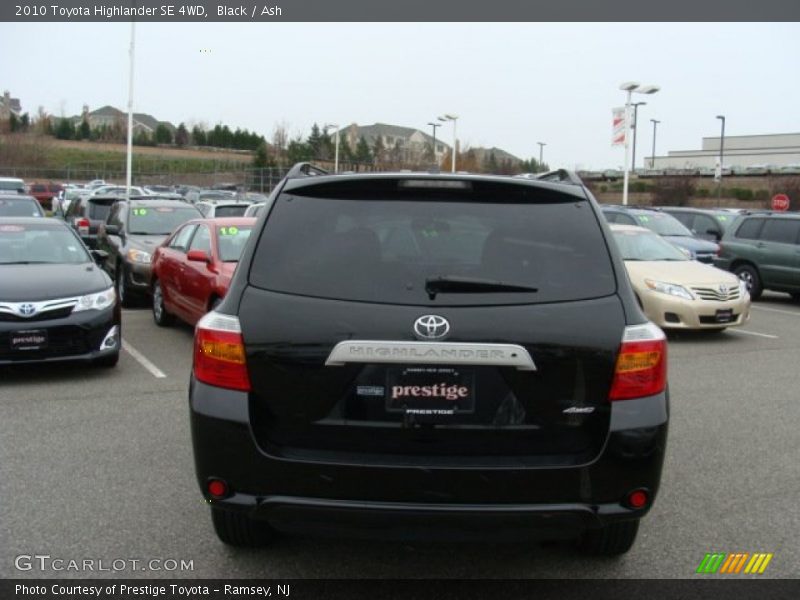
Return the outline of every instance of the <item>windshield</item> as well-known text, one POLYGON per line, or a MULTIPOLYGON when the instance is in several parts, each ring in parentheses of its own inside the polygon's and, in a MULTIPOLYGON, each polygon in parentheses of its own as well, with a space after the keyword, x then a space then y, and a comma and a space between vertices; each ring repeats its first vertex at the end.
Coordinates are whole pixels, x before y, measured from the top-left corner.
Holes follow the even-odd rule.
POLYGON ((693 237, 693 233, 674 217, 668 214, 655 212, 651 214, 637 214, 635 217, 639 226, 645 227, 661 235, 672 236, 684 236, 693 237))
POLYGON ((496 201, 446 201, 424 197, 413 200, 359 200, 320 198, 282 195, 270 215, 258 245, 250 273, 252 285, 270 290, 319 297, 363 301, 434 305, 499 304, 563 301, 598 297, 613 293, 616 283, 599 224, 587 202, 503 202, 501 197, 496 201), (570 235, 565 236, 563 222, 569 222, 570 235), (569 275, 579 271, 581 278, 569 275))
POLYGON ((225 262, 238 262, 246 242, 250 235, 252 230, 252 226, 222 226, 217 228, 219 255, 221 260, 225 262))
POLYGON ((170 207, 160 206, 158 207, 135 207, 130 209, 129 233, 133 234, 154 235, 168 235, 178 226, 189 220, 201 217, 199 211, 192 207, 170 207))
POLYGON ((37 202, 32 199, 22 198, 13 200, 0 198, 0 216, 25 217, 41 217, 42 213, 37 202))
POLYGON ((614 236, 624 260, 647 261, 681 261, 690 260, 681 251, 658 235, 651 232, 633 231, 628 230, 620 231, 614 230, 614 236))
POLYGON ((22 180, 5 180, 0 182, 0 190, 7 191, 18 191, 24 188, 24 184, 22 180))
POLYGON ((91 262, 91 258, 72 232, 63 227, 42 226, 26 224, 22 225, 0 224, 0 264, 33 264, 40 263, 77 264, 91 262))

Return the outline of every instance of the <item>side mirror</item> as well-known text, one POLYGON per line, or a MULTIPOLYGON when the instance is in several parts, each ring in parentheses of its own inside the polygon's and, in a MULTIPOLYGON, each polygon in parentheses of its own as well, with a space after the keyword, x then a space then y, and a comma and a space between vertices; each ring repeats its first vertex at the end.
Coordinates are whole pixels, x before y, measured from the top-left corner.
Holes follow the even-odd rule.
POLYGON ((187 254, 187 258, 189 261, 193 261, 209 263, 211 259, 209 255, 205 251, 199 250, 190 250, 187 254))
POLYGON ((105 231, 107 235, 120 235, 119 227, 116 225, 112 225, 109 224, 105 225, 105 231))
POLYGON ((94 249, 90 251, 93 258, 97 264, 103 264, 109 256, 108 252, 102 250, 94 249))

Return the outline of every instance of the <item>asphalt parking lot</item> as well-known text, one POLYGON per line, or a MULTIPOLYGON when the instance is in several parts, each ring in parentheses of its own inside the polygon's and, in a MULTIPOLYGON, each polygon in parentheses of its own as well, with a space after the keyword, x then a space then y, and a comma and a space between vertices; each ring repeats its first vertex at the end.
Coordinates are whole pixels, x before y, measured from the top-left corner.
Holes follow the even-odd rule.
POLYGON ((752 319, 745 327, 718 334, 684 334, 670 336, 671 426, 661 492, 631 552, 619 559, 592 559, 576 553, 567 545, 414 544, 289 538, 263 550, 235 550, 220 543, 212 531, 208 510, 195 483, 188 420, 187 391, 193 333, 190 327, 157 328, 148 309, 125 310, 123 316, 124 349, 118 368, 109 370, 72 365, 0 369, 0 577, 68 577, 127 576, 143 577, 388 578, 392 577, 493 578, 561 577, 568 578, 666 578, 705 577, 694 572, 706 552, 769 552, 775 555, 762 577, 797 577, 800 573, 800 510, 796 498, 800 485, 800 392, 800 307, 785 295, 769 294, 753 305, 752 319), (18 571, 14 559, 21 555, 45 555, 66 560, 161 560, 192 561, 192 571, 143 570, 129 565, 118 572, 18 571))

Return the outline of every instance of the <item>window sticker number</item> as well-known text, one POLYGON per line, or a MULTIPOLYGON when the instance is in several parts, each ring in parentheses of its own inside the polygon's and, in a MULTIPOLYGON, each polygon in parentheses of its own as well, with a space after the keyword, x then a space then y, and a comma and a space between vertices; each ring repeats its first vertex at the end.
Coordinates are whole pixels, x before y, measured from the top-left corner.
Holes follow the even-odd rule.
POLYGON ((649 217, 645 215, 640 215, 638 218, 640 222, 647 222, 649 221, 649 217))
POLYGON ((239 232, 238 227, 234 226, 228 227, 222 227, 218 230, 221 236, 236 236, 239 232))
POLYGON ((144 216, 148 213, 147 209, 143 208, 134 208, 133 211, 133 215, 136 216, 144 216))

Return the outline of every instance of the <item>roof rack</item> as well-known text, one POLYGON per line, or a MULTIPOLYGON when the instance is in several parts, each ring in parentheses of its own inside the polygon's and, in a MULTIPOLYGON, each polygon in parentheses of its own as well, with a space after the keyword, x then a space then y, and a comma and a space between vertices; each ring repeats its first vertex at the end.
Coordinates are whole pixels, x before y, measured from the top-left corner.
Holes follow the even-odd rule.
POLYGON ((579 176, 573 171, 561 169, 550 171, 535 175, 534 179, 583 186, 583 182, 579 176))
POLYGON ((292 166, 286 175, 287 179, 328 175, 329 172, 308 162, 299 162, 292 166))

